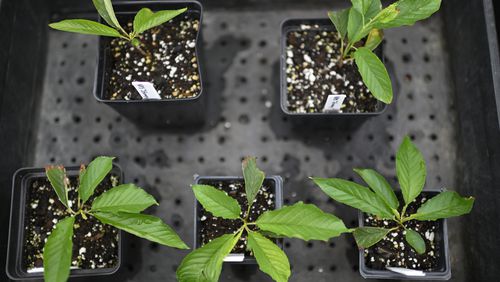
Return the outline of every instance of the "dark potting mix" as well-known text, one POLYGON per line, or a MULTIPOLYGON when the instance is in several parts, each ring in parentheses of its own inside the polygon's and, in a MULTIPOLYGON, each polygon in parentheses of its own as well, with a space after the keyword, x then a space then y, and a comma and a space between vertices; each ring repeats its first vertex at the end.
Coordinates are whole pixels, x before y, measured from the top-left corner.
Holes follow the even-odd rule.
MULTIPOLYGON (((111 54, 111 66, 107 88, 104 98, 111 100, 139 100, 143 99, 131 83, 135 81, 152 83, 162 99, 179 99, 196 97, 201 91, 200 75, 198 65, 198 59, 196 53, 196 43, 199 26, 199 13, 184 13, 162 25, 145 31, 137 37, 141 41, 140 50, 127 41, 119 38, 111 40, 110 44, 111 54)), ((132 24, 130 20, 124 29, 132 29, 132 24)))
MULTIPOLYGON (((209 212, 201 208, 198 214, 198 218, 200 226, 198 235, 201 240, 201 246, 225 234, 230 234, 236 232, 242 225, 241 219, 224 219, 219 217, 215 217, 209 212)), ((253 222, 257 220, 260 215, 269 210, 275 210, 275 199, 274 182, 269 180, 265 180, 263 185, 259 191, 250 210, 249 222, 253 222)), ((244 180, 203 180, 201 184, 210 185, 221 190, 226 192, 230 196, 237 200, 242 209, 241 217, 245 217, 248 206, 247 198, 245 192, 244 180)), ((247 249, 247 235, 245 230, 231 253, 245 253, 246 257, 253 255, 247 249)), ((255 230, 255 226, 248 226, 251 230, 255 230)))
POLYGON ((340 63, 341 43, 338 33, 332 28, 316 25, 301 25, 299 29, 290 31, 286 35, 286 52, 285 56, 286 64, 286 78, 287 108, 290 113, 323 113, 329 95, 347 95, 339 111, 343 113, 366 113, 379 111, 378 102, 365 85, 354 61, 347 58, 340 63))
MULTIPOLYGON (((24 230, 24 248, 22 253, 23 265, 30 272, 40 271, 43 266, 43 248, 48 237, 58 221, 70 215, 65 206, 61 203, 47 178, 35 178, 29 184, 26 200, 24 230)), ((112 268, 118 264, 118 230, 111 226, 103 224, 95 218, 89 215, 86 221, 80 216, 76 216, 74 227, 72 261, 70 266, 83 269, 112 268)), ((89 208, 95 198, 107 190, 118 185, 120 181, 116 175, 111 175, 98 185, 93 196, 85 204, 89 208)), ((68 190, 68 200, 70 207, 77 205, 78 194, 76 190, 78 183, 78 177, 69 177, 70 183, 68 190)))

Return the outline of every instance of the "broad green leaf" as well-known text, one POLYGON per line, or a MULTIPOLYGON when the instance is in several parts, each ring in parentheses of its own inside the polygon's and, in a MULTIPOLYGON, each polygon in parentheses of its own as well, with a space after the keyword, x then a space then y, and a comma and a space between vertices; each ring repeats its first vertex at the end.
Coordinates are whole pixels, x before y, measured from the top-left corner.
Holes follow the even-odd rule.
POLYGON ((364 26, 363 21, 363 16, 358 11, 354 9, 350 9, 349 12, 347 31, 349 42, 354 43, 358 41, 363 37, 361 34, 364 26))
POLYGON ((360 185, 353 182, 335 178, 328 179, 326 178, 312 178, 315 183, 329 196, 333 199, 367 213, 372 214, 384 218, 390 219, 394 217, 394 215, 391 210, 376 194, 366 187, 360 185))
POLYGON ((453 191, 445 191, 428 200, 419 208, 415 214, 411 215, 411 218, 419 220, 434 220, 458 216, 470 213, 474 203, 475 198, 471 197, 462 197, 457 193, 453 191))
POLYGON ((380 11, 371 21, 369 26, 372 28, 384 29, 383 27, 386 23, 390 22, 396 18, 399 14, 400 13, 396 3, 393 3, 380 11))
POLYGON ((74 217, 68 217, 63 219, 56 224, 55 228, 48 237, 43 250, 44 280, 52 282, 66 282, 69 276, 72 257, 73 240, 73 226, 75 219, 74 217))
POLYGON ((368 35, 367 39, 364 46, 365 47, 371 50, 373 50, 377 48, 379 46, 383 39, 383 31, 379 29, 372 29, 368 35))
POLYGON ((367 10, 364 15, 365 15, 365 23, 366 23, 376 16, 381 10, 382 8, 381 1, 379 0, 369 0, 370 3, 367 10))
POLYGON ((365 19, 365 23, 379 12, 381 8, 381 4, 380 0, 351 0, 354 9, 359 13, 363 15, 365 19))
POLYGON ((409 244, 418 254, 422 254, 425 253, 426 247, 425 243, 423 239, 420 234, 413 230, 407 228, 406 232, 405 239, 409 244))
POLYGON ((149 215, 133 213, 119 212, 114 213, 104 212, 94 212, 93 215, 103 223, 108 224, 145 239, 167 246, 183 249, 188 249, 189 247, 183 242, 172 228, 166 224, 159 218, 149 215))
POLYGON ((54 29, 68 32, 72 32, 85 34, 105 36, 114 37, 120 37, 120 33, 116 30, 110 27, 97 22, 83 19, 73 19, 71 20, 65 20, 58 22, 49 24, 50 27, 54 29))
POLYGON ((258 193, 263 184, 265 177, 265 173, 258 168, 256 164, 256 159, 253 157, 246 157, 242 164, 242 167, 245 185, 245 193, 246 191, 249 206, 252 204, 258 193))
POLYGON ((133 25, 134 27, 134 31, 137 35, 149 29, 160 25, 185 12, 188 9, 186 8, 175 10, 167 10, 159 11, 155 13, 148 8, 142 8, 135 16, 133 25))
POLYGON ((340 35, 342 40, 346 37, 347 33, 348 20, 349 16, 349 10, 351 9, 343 9, 345 10, 336 11, 332 11, 328 12, 328 15, 333 24, 340 35))
POLYGON ((278 246, 268 239, 257 232, 248 232, 248 246, 252 251, 261 271, 262 271, 272 277, 276 282, 286 282, 291 274, 290 265, 286 255, 278 246))
POLYGON ((80 184, 78 192, 83 204, 87 201, 94 192, 96 187, 99 185, 112 169, 112 165, 113 157, 107 157, 101 156, 96 158, 95 158, 81 174, 80 179, 80 184))
POLYGON ((95 7, 101 17, 111 26, 118 29, 122 29, 117 19, 112 5, 111 0, 92 0, 95 7))
POLYGON ((92 211, 117 212, 122 212, 139 213, 153 205, 158 205, 158 204, 154 197, 142 189, 133 184, 124 184, 115 187, 105 192, 95 199, 92 204, 92 211))
POLYGON ((359 47, 354 53, 354 58, 359 71, 365 84, 375 98, 387 104, 391 104, 393 97, 393 93, 391 81, 387 71, 384 65, 376 55, 369 49, 365 47, 359 47))
POLYGON ((374 245, 384 238, 390 231, 390 229, 381 228, 377 227, 359 227, 354 230, 353 234, 355 239, 358 246, 364 248, 368 248, 374 245))
POLYGON ((262 230, 271 232, 281 236, 292 238, 298 238, 304 240, 321 240, 326 241, 332 237, 336 237, 343 233, 348 231, 343 222, 335 216, 324 212, 314 205, 299 202, 291 206, 287 206, 280 209, 266 212, 259 217, 255 223, 262 230))
POLYGON ((391 20, 380 24, 379 27, 383 29, 402 26, 407 25, 413 25, 417 21, 425 19, 429 17, 433 14, 439 10, 441 4, 441 0, 401 0, 395 3, 399 12, 398 15, 391 20))
POLYGON ((398 150, 396 157, 396 170, 403 197, 406 204, 411 203, 421 192, 425 184, 426 176, 426 168, 425 161, 421 153, 415 145, 411 141, 409 137, 405 137, 402 142, 398 150))
POLYGON ((177 278, 179 282, 214 282, 218 281, 221 271, 224 258, 229 254, 241 236, 241 232, 237 234, 226 234, 219 237, 199 248, 193 251, 185 257, 176 272, 177 278))
POLYGON ((236 219, 240 217, 241 208, 237 200, 231 197, 224 192, 214 187, 207 185, 193 185, 192 189, 193 189, 196 198, 200 203, 204 209, 208 211, 217 217, 221 217, 227 219, 236 219))
POLYGON ((68 202, 67 189, 68 184, 68 180, 66 176, 66 172, 63 166, 50 166, 46 168, 46 175, 53 188, 62 204, 68 208, 69 207, 68 202))
POLYGON ((399 206, 399 202, 391 186, 384 177, 374 170, 370 169, 354 169, 355 172, 363 178, 363 179, 368 185, 375 193, 377 195, 392 209, 397 211, 399 206))

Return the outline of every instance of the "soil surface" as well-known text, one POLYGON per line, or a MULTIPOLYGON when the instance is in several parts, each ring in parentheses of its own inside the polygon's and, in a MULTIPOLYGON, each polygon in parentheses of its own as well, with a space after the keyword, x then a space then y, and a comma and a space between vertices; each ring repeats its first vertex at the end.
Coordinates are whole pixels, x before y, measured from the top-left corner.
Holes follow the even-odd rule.
MULTIPOLYGON (((70 215, 64 206, 59 200, 47 178, 35 178, 30 182, 27 194, 27 205, 25 209, 25 229, 23 255, 23 264, 28 271, 43 267, 43 248, 48 237, 58 221, 70 215)), ((72 267, 77 267, 82 269, 111 268, 117 265, 118 259, 118 230, 111 226, 102 224, 95 218, 89 215, 86 221, 81 216, 77 216, 74 227, 72 267)), ((119 184, 118 176, 110 175, 96 188, 95 193, 86 203, 89 209, 94 198, 109 189, 119 184)), ((70 183, 68 195, 71 205, 75 205, 78 197, 76 189, 78 182, 78 177, 69 177, 70 183)))
MULTIPOLYGON (((406 227, 419 233, 425 241, 426 247, 426 252, 420 256, 406 241, 404 230, 400 229, 391 232, 382 240, 373 246, 364 250, 365 263, 368 268, 379 270, 384 270, 386 266, 397 267, 427 271, 434 271, 441 267, 439 259, 440 251, 440 243, 443 239, 441 225, 442 221, 419 221, 413 220, 405 223, 406 227)), ((371 216, 365 215, 365 226, 369 226, 389 228, 396 227, 397 224, 389 220, 378 220, 371 216)), ((415 213, 418 208, 427 200, 426 196, 421 195, 407 207, 407 215, 415 213)))
POLYGON ((335 30, 318 25, 301 25, 299 29, 286 33, 286 71, 287 105, 288 110, 293 113, 322 113, 329 95, 347 95, 339 112, 346 113, 376 112, 380 110, 379 102, 375 99, 365 85, 353 60, 344 60, 342 64, 339 63, 341 45, 340 38, 335 30))
MULTIPOLYGON (((242 226, 241 220, 232 220, 215 217, 209 212, 205 211, 200 205, 198 206, 199 214, 198 212, 200 226, 199 231, 201 238, 202 245, 225 234, 234 233, 242 226)), ((259 216, 266 211, 275 209, 275 201, 274 182, 271 180, 265 180, 263 186, 259 191, 255 201, 250 209, 249 222, 256 221, 259 216)), ((232 180, 218 181, 202 180, 200 184, 210 185, 228 193, 228 195, 236 199, 242 208, 242 212, 241 216, 244 217, 248 206, 243 180, 232 180)), ((244 231, 240 239, 231 253, 245 253, 246 256, 252 256, 251 252, 247 251, 247 233, 244 231)), ((248 226, 251 230, 255 230, 255 226, 248 226)))
MULTIPOLYGON (((138 38, 141 42, 140 48, 145 54, 125 40, 119 38, 111 40, 111 73, 106 93, 104 98, 112 100, 139 100, 143 99, 132 85, 132 81, 151 82, 162 99, 174 99, 189 98, 197 96, 201 89, 200 76, 195 46, 199 25, 199 13, 185 13, 162 25, 143 32, 138 38)), ((129 22, 125 29, 132 30, 132 21, 128 18, 129 22)))

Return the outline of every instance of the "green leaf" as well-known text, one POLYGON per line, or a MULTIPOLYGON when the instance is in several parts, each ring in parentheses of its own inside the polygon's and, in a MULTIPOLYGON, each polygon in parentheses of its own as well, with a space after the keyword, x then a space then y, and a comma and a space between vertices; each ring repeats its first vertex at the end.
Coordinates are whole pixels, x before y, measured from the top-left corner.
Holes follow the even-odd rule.
POLYGON ((284 207, 278 210, 268 211, 262 214, 255 223, 259 228, 265 231, 269 231, 278 235, 293 238, 298 238, 304 240, 321 240, 326 241, 331 238, 339 236, 340 234, 348 231, 343 222, 339 219, 331 214, 325 213, 316 206, 311 204, 306 204, 299 202, 291 206, 284 207))
POLYGON ((217 217, 221 217, 227 219, 236 219, 240 217, 241 208, 237 200, 231 197, 224 192, 214 187, 207 185, 193 185, 192 189, 193 189, 196 198, 200 203, 204 209, 208 211, 217 217))
POLYGON ((417 21, 425 19, 429 17, 433 14, 439 10, 441 4, 441 0, 401 0, 395 3, 399 12, 398 15, 391 20, 386 22, 379 25, 379 28, 383 29, 402 26, 407 25, 413 25, 417 21))
POLYGON ((349 10, 351 9, 343 9, 345 10, 336 11, 332 11, 328 12, 328 15, 330 19, 334 25, 340 36, 342 40, 346 37, 347 33, 348 20, 349 16, 349 10))
POLYGON ((379 0, 369 0, 370 3, 367 10, 364 15, 365 15, 365 23, 370 20, 374 18, 381 10, 382 8, 381 1, 379 0))
POLYGON ((74 19, 72 20, 65 20, 58 22, 49 24, 50 27, 54 29, 69 32, 80 33, 85 34, 105 36, 114 37, 120 37, 120 33, 116 30, 110 27, 97 22, 83 19, 74 19))
POLYGON ((72 252, 73 244, 72 240, 73 236, 73 226, 75 219, 74 217, 68 217, 63 219, 56 224, 55 228, 48 237, 43 250, 44 280, 54 282, 66 282, 69 276, 72 257, 72 252))
POLYGON ((398 179, 405 203, 408 204, 412 202, 421 192, 425 184, 426 176, 426 167, 424 159, 421 153, 411 141, 409 137, 406 136, 403 140, 396 155, 396 170, 398 179))
POLYGON ((426 245, 423 239, 420 234, 415 231, 410 229, 406 229, 406 233, 405 238, 406 240, 409 244, 418 254, 422 254, 425 253, 426 247, 426 245))
POLYGON ((383 31, 379 29, 372 29, 368 35, 367 39, 364 46, 365 47, 371 50, 373 50, 377 48, 383 40, 383 31))
POLYGON ((391 104, 393 97, 393 92, 390 78, 384 65, 376 55, 369 49, 365 47, 359 47, 354 53, 354 58, 360 73, 365 84, 375 98, 387 104, 391 104))
POLYGON ((149 194, 142 189, 133 184, 124 184, 115 187, 105 192, 95 199, 92 204, 92 211, 117 212, 121 211, 122 212, 139 213, 153 205, 158 205, 157 201, 149 194))
POLYGON ((242 164, 242 167, 245 185, 245 193, 246 191, 249 206, 251 206, 259 191, 263 184, 265 177, 265 173, 258 168, 256 164, 256 159, 253 157, 246 157, 242 164))
POLYGON ((68 208, 69 207, 68 203, 67 188, 68 184, 68 180, 66 176, 66 172, 63 166, 50 166, 46 168, 46 175, 53 188, 62 204, 68 208))
POLYGON ((374 245, 384 238, 390 231, 390 229, 381 228, 377 227, 359 227, 354 230, 353 234, 356 241, 357 245, 363 248, 368 248, 374 245))
POLYGON ((370 28, 384 29, 383 26, 389 22, 390 22, 396 18, 399 14, 399 10, 397 6, 397 2, 388 6, 380 11, 372 20, 370 24, 370 28))
POLYGON ((268 239, 257 232, 248 232, 248 245, 255 257, 259 266, 260 270, 272 277, 276 282, 286 282, 291 274, 290 265, 286 255, 278 246, 268 239))
POLYGON ((241 231, 237 234, 226 234, 219 237, 199 248, 193 251, 185 257, 176 272, 177 278, 179 282, 214 282, 218 281, 221 271, 224 258, 229 254, 241 236, 241 231))
POLYGON ((340 202, 370 214, 376 215, 382 218, 392 219, 394 215, 390 209, 376 194, 366 187, 360 185, 353 182, 335 178, 328 179, 324 178, 312 178, 315 183, 328 195, 333 199, 340 202))
POLYGON ((458 216, 470 213, 474 203, 475 199, 472 197, 462 197, 457 193, 453 191, 445 191, 428 200, 419 208, 415 214, 411 215, 411 218, 418 220, 434 220, 458 216))
POLYGON ((363 31, 364 24, 363 21, 363 15, 358 12, 358 11, 354 9, 350 9, 349 12, 347 31, 348 38, 351 43, 354 43, 358 41, 363 37, 361 34, 363 31))
POLYGON ((370 169, 354 169, 355 172, 363 178, 363 179, 374 192, 378 196, 392 209, 397 211, 399 206, 399 202, 393 190, 390 185, 384 177, 374 170, 370 169))
POLYGON ((101 17, 111 26, 117 29, 122 29, 117 19, 112 5, 111 0, 92 0, 95 7, 101 17))
POLYGON ((183 242, 172 228, 166 224, 159 218, 149 215, 132 213, 120 212, 113 213, 105 212, 96 212, 92 214, 103 223, 108 224, 145 239, 167 246, 174 247, 180 249, 188 249, 189 247, 183 242))
POLYGON ((112 165, 113 157, 107 157, 101 156, 96 158, 95 158, 81 174, 80 177, 80 186, 78 192, 83 204, 87 201, 94 192, 96 187, 99 185, 112 169, 112 165))
POLYGON ((373 17, 381 8, 381 4, 380 0, 375 1, 373 0, 351 0, 354 9, 359 13, 365 17, 365 22, 373 17))
POLYGON ((151 28, 158 26, 187 11, 187 8, 180 9, 176 10, 167 10, 159 11, 155 13, 147 8, 142 8, 135 16, 133 25, 134 27, 134 31, 137 35, 151 28))

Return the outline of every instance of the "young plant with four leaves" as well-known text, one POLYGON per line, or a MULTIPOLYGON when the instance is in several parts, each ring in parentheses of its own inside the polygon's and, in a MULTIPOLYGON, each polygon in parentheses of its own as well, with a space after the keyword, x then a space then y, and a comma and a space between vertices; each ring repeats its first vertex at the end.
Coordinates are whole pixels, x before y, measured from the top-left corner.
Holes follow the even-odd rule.
POLYGON ((348 231, 343 222, 335 216, 325 213, 314 205, 300 202, 290 206, 286 206, 276 210, 267 211, 260 215, 256 221, 250 223, 249 216, 251 207, 256 201, 256 197, 264 182, 265 173, 257 168, 255 158, 248 157, 244 160, 242 166, 246 197, 249 204, 247 210, 243 211, 237 200, 231 197, 224 192, 214 187, 206 185, 196 185, 192 187, 196 198, 204 209, 216 216, 226 219, 237 220, 241 221, 241 226, 236 232, 223 235, 195 250, 185 257, 177 271, 177 277, 180 282, 211 282, 218 281, 224 259, 231 251, 242 236, 246 236, 248 242, 247 247, 253 254, 261 270, 266 273, 273 279, 280 282, 287 281, 291 273, 288 259, 285 253, 271 240, 265 236, 296 238, 304 240, 327 240, 348 231))
POLYGON ((474 201, 474 197, 462 197, 454 191, 444 191, 429 199, 419 207, 416 213, 407 214, 408 205, 414 201, 422 192, 426 179, 426 165, 422 154, 409 138, 405 137, 397 152, 396 161, 396 172, 404 202, 402 209, 399 201, 390 185, 384 177, 372 169, 353 169, 368 184, 369 188, 350 181, 334 178, 330 179, 322 178, 312 178, 315 183, 328 195, 333 199, 381 219, 394 221, 398 225, 394 228, 366 227, 358 227, 353 230, 353 234, 358 245, 363 248, 368 248, 374 245, 384 238, 391 231, 400 229, 405 231, 405 239, 408 243, 418 254, 426 253, 426 243, 418 232, 407 227, 408 221, 430 221, 463 215, 471 211, 474 201))
POLYGON ((69 277, 72 258, 73 240, 73 230, 76 217, 81 216, 84 221, 90 217, 94 217, 99 221, 156 243, 181 249, 188 249, 187 245, 182 241, 172 228, 166 224, 159 218, 140 213, 149 207, 158 204, 151 195, 133 184, 122 184, 108 190, 97 197, 91 203, 87 202, 94 193, 96 188, 109 174, 112 169, 112 157, 101 156, 93 160, 87 167, 81 166, 79 176, 79 184, 77 188, 78 198, 73 201, 68 197, 69 180, 64 167, 60 166, 50 166, 46 168, 46 174, 59 200, 66 208, 69 215, 58 222, 46 241, 43 252, 44 277, 45 281, 56 282, 65 282, 69 277))
POLYGON ((93 21, 84 19, 71 19, 49 24, 51 28, 63 31, 95 35, 121 38, 129 42, 147 57, 147 53, 142 50, 140 41, 138 37, 141 33, 147 30, 160 25, 185 12, 187 8, 175 10, 165 10, 154 12, 147 8, 142 8, 135 16, 133 23, 133 30, 128 32, 120 25, 114 11, 111 0, 92 0, 95 7, 100 16, 108 25, 93 21))
POLYGON ((389 75, 384 65, 378 57, 372 51, 383 41, 383 30, 390 28, 408 25, 412 25, 417 21, 425 19, 440 9, 441 0, 399 0, 383 9, 380 0, 351 0, 353 6, 344 10, 327 12, 335 27, 341 40, 341 54, 339 60, 340 65, 346 60, 354 60, 365 84, 375 98, 387 104, 391 104, 393 97, 393 91, 389 75))

